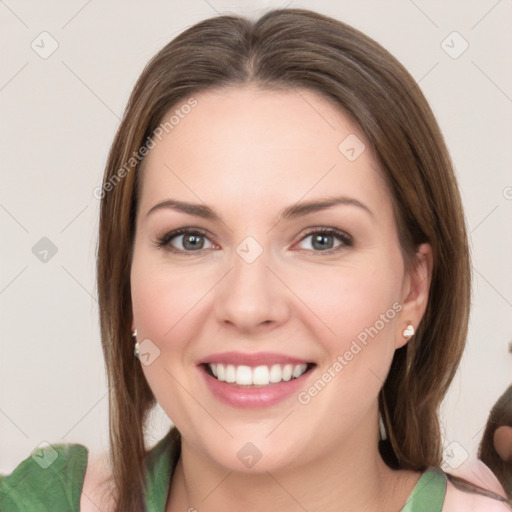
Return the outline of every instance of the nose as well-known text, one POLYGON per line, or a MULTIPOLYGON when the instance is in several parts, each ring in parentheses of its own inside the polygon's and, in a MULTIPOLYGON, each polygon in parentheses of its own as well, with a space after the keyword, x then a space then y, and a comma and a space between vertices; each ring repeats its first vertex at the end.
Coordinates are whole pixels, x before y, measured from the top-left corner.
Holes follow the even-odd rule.
POLYGON ((289 318, 290 292, 276 274, 264 250, 256 260, 249 263, 236 253, 233 258, 233 265, 230 271, 222 281, 216 286, 215 309, 217 321, 225 326, 235 326, 239 332, 252 333, 281 325, 289 318))

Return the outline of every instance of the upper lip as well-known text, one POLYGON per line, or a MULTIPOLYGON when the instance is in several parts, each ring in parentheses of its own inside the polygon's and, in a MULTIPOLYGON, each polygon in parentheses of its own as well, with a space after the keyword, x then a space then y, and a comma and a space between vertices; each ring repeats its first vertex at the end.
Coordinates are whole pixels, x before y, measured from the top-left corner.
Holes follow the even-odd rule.
POLYGON ((197 364, 231 364, 235 366, 245 365, 250 366, 255 366, 279 364, 294 364, 294 365, 311 363, 311 361, 283 354, 267 352, 250 353, 234 352, 224 352, 212 354, 200 360, 197 364))

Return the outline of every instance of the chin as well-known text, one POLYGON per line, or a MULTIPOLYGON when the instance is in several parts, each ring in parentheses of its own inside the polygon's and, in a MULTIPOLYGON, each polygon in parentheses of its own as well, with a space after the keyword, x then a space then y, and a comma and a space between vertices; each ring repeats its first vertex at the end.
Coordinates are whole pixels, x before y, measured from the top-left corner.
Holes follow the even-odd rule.
POLYGON ((281 439, 270 439, 262 434, 258 436, 239 435, 222 442, 216 441, 215 446, 206 446, 206 451, 214 462, 230 471, 252 474, 263 474, 269 472, 277 472, 294 463, 297 459, 298 452, 302 452, 295 442, 288 437, 288 446, 284 445, 281 439))

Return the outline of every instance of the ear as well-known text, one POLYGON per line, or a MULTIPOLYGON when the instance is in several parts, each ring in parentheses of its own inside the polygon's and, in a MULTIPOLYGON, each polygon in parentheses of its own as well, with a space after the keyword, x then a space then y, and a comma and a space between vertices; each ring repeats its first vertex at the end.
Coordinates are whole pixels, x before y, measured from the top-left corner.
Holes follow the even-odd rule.
POLYGON ((401 300, 402 308, 399 315, 395 343, 395 350, 405 345, 410 338, 403 336, 403 331, 410 323, 416 330, 427 308, 433 265, 433 256, 430 244, 424 243, 419 246, 416 253, 415 261, 412 267, 404 277, 401 300))

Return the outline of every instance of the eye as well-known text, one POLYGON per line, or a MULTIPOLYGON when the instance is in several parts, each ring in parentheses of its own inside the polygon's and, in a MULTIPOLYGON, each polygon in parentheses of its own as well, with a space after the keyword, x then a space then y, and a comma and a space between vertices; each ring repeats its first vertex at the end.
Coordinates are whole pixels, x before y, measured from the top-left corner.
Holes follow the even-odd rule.
POLYGON ((306 234, 300 241, 303 242, 309 238, 311 238, 312 249, 305 249, 317 252, 330 253, 341 249, 344 247, 353 245, 353 240, 350 235, 334 228, 316 228, 316 229, 306 234), (339 241, 338 245, 335 245, 335 240, 339 241))
POLYGON ((184 253, 198 252, 211 247, 205 247, 205 240, 208 240, 205 232, 199 229, 181 228, 170 232, 155 241, 155 245, 160 248, 164 247, 173 252, 184 253))
MULTIPOLYGON (((181 228, 170 232, 159 238, 154 243, 157 248, 167 248, 169 251, 177 253, 190 253, 197 252, 214 247, 207 237, 207 233, 201 229, 195 228, 181 228), (211 243, 210 247, 205 247, 205 241, 211 243)), ((313 229, 303 237, 299 243, 302 243, 309 238, 311 238, 312 249, 302 248, 303 249, 317 253, 330 253, 341 249, 345 247, 353 245, 353 240, 351 236, 335 228, 330 228, 321 227, 313 229), (337 246, 335 243, 337 239, 337 246)))

